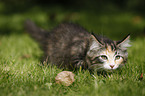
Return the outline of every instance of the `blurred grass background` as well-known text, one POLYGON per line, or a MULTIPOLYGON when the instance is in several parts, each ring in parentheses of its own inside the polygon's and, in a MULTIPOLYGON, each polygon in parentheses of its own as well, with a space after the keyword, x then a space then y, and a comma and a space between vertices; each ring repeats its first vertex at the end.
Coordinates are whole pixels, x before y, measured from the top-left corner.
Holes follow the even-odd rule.
POLYGON ((143 0, 108 0, 66 0, 47 0, 49 1, 41 0, 20 0, 22 1, 16 0, 3 0, 1 1, 0 2, 0 34, 3 35, 16 34, 20 34, 24 33, 24 31, 23 24, 26 19, 31 19, 37 24, 43 28, 47 29, 48 30, 52 29, 53 27, 62 22, 71 22, 78 23, 84 27, 89 31, 108 36, 109 37, 115 39, 120 39, 129 33, 130 33, 132 37, 141 36, 145 35, 145 5, 144 7, 145 1, 143 0))

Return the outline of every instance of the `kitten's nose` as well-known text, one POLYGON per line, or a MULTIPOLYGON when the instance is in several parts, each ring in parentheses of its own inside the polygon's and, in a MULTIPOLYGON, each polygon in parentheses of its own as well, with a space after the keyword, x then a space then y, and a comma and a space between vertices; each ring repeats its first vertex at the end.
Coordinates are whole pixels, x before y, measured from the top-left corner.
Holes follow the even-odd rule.
POLYGON ((115 65, 110 65, 111 68, 115 67, 113 66, 115 65))

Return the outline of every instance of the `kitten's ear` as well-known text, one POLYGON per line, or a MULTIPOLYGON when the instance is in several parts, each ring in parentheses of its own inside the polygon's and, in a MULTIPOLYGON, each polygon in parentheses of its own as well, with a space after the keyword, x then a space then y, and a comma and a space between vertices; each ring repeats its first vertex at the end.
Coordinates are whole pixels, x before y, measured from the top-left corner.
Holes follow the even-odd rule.
POLYGON ((90 38, 91 42, 92 42, 90 46, 90 50, 94 49, 95 48, 100 48, 102 45, 103 47, 103 45, 97 37, 92 33, 90 38))
POLYGON ((117 46, 121 48, 128 49, 126 48, 131 47, 130 42, 130 34, 128 34, 125 38, 121 40, 116 42, 117 46))

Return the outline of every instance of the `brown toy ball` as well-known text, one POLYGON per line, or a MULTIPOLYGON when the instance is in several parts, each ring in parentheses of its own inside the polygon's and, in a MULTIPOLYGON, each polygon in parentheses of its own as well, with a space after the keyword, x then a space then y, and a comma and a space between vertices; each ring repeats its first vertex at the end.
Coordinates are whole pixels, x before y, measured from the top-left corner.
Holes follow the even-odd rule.
POLYGON ((69 86, 75 81, 74 76, 75 76, 72 72, 68 71, 63 71, 59 73, 58 73, 56 77, 55 78, 56 83, 61 84, 65 86, 69 86))

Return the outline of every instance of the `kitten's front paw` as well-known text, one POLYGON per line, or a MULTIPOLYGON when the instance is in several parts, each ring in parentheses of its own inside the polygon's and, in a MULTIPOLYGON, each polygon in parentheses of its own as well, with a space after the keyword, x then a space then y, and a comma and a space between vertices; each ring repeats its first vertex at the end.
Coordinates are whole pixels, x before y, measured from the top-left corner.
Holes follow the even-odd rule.
POLYGON ((82 60, 81 60, 76 64, 76 68, 79 68, 83 66, 84 65, 84 61, 82 60))

